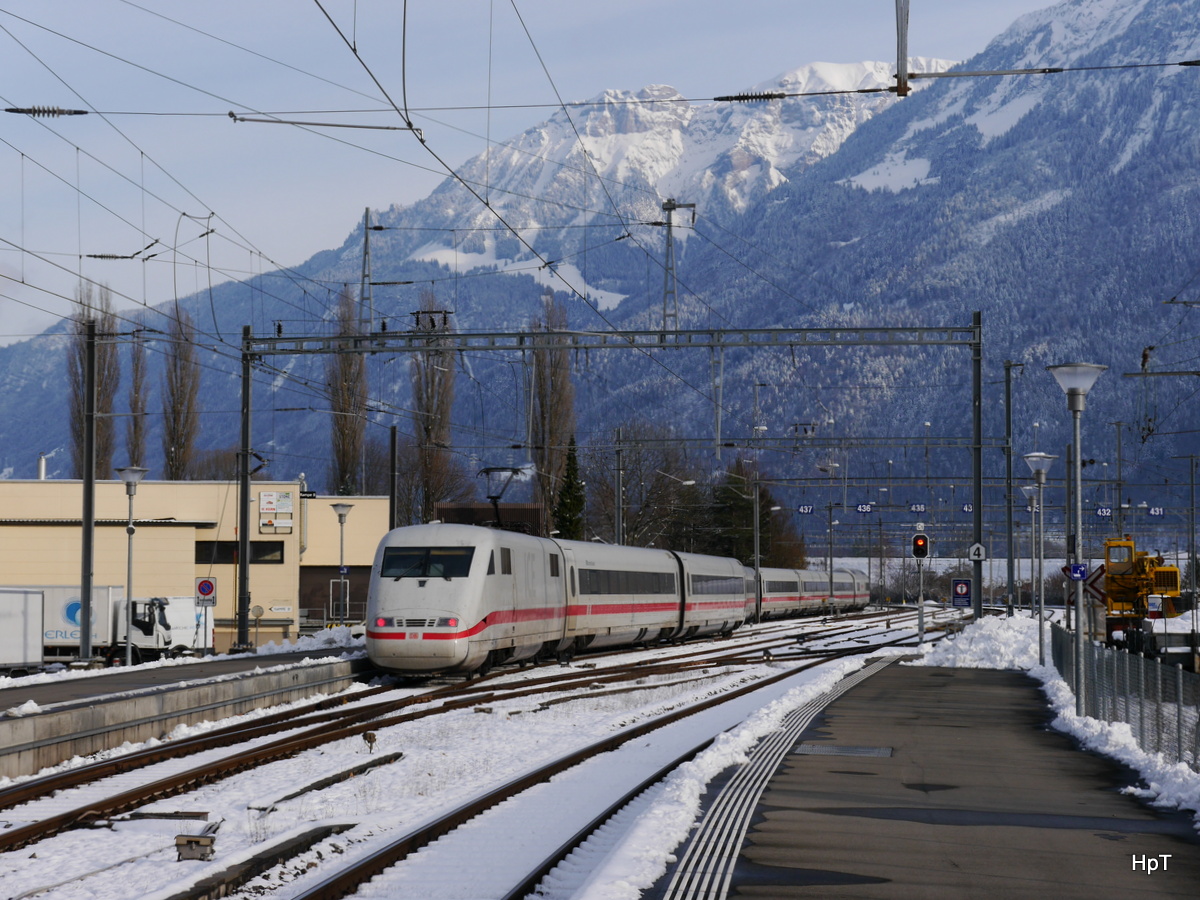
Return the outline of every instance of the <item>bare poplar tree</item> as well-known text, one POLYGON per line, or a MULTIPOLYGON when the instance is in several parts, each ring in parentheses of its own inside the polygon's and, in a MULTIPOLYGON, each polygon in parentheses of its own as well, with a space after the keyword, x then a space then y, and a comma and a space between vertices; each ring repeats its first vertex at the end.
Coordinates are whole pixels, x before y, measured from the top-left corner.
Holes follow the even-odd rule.
POLYGON ((126 430, 126 449, 128 465, 137 466, 145 466, 146 422, 147 397, 146 392, 146 370, 147 360, 144 333, 141 329, 136 329, 130 346, 129 387, 128 401, 129 413, 126 430))
POLYGON ((84 470, 85 391, 86 347, 86 322, 94 320, 97 337, 95 350, 96 368, 95 399, 95 471, 98 478, 111 478, 115 445, 115 431, 112 413, 120 378, 119 354, 116 339, 117 324, 111 301, 111 293, 106 285, 95 290, 91 283, 82 283, 76 290, 70 328, 71 340, 68 346, 68 376, 70 387, 69 401, 71 425, 72 462, 74 477, 82 479, 84 470))
POLYGON ((425 349, 413 354, 411 373, 414 409, 416 413, 417 472, 420 486, 420 521, 429 521, 432 517, 436 502, 464 499, 472 494, 468 475, 454 457, 450 448, 452 407, 454 397, 455 353, 444 337, 450 330, 448 314, 438 308, 436 296, 430 291, 425 291, 420 298, 420 310, 417 314, 416 331, 428 333, 425 349))
MULTIPOLYGON (((535 349, 532 353, 533 375, 533 421, 531 431, 535 467, 537 496, 547 513, 548 528, 553 529, 557 526, 552 520, 567 463, 569 443, 575 431, 574 394, 571 379, 569 353, 565 339, 549 338, 557 345, 547 349, 535 349)), ((543 315, 532 323, 531 331, 549 334, 567 330, 567 315, 562 303, 548 290, 543 296, 543 315)))
POLYGON ((327 357, 326 370, 331 412, 331 457, 330 482, 333 492, 340 495, 357 495, 364 491, 362 472, 366 418, 367 391, 365 359, 361 353, 347 351, 359 330, 356 303, 348 290, 343 290, 339 297, 336 312, 337 334, 344 349, 327 357))
MULTIPOLYGON (((630 546, 656 546, 703 552, 711 527, 708 521, 710 502, 707 489, 697 483, 697 467, 688 458, 685 450, 671 441, 676 437, 670 429, 646 422, 636 422, 623 425, 625 434, 640 434, 640 439, 623 443, 621 452, 622 510, 625 543, 630 546)), ((587 487, 587 506, 584 525, 587 534, 616 541, 617 465, 616 452, 612 444, 590 445, 583 454, 583 480, 587 487)))
POLYGON ((189 314, 177 306, 167 334, 168 344, 166 353, 162 401, 163 425, 162 442, 165 480, 186 480, 192 478, 195 448, 199 430, 199 400, 200 372, 196 358, 195 329, 189 314))

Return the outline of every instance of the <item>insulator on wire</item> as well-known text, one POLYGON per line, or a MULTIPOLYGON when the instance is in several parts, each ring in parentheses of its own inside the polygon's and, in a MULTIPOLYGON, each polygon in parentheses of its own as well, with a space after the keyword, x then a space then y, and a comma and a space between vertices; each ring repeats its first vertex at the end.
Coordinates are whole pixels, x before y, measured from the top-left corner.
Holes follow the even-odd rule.
POLYGON ((80 110, 64 109, 59 107, 37 106, 25 108, 6 108, 4 112, 11 113, 28 115, 34 117, 54 117, 78 115, 84 115, 88 114, 88 110, 80 110))
POLYGON ((731 95, 714 97, 714 101, 721 102, 755 102, 780 99, 785 99, 788 95, 782 92, 753 92, 731 95))

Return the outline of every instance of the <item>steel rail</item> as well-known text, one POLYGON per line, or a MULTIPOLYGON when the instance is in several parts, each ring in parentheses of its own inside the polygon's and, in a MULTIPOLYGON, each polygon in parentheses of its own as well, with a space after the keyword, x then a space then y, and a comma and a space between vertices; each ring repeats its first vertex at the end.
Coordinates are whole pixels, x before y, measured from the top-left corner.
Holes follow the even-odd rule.
MULTIPOLYGON (((702 659, 672 659, 600 672, 570 672, 527 681, 513 687, 480 694, 478 681, 459 694, 451 684, 427 694, 346 712, 343 722, 332 729, 326 721, 301 732, 196 768, 151 781, 97 803, 93 803, 32 823, 0 832, 0 852, 13 850, 77 826, 124 813, 151 799, 174 796, 201 785, 338 740, 487 702, 500 702, 548 693, 547 688, 562 691, 643 678, 656 674, 677 674, 683 669, 723 665, 722 657, 702 659), (395 713, 399 709, 435 700, 445 701, 439 706, 420 710, 395 713)), ((21 785, 7 792, 11 800, 24 791, 34 791, 25 802, 45 795, 54 778, 61 777, 61 786, 75 786, 99 779, 106 766, 99 764, 38 780, 35 786, 21 785), (86 769, 93 774, 89 779, 79 777, 86 769)), ((813 652, 816 662, 866 652, 871 648, 857 647, 813 652)), ((729 654, 731 665, 761 664, 762 659, 738 656, 740 649, 729 654)), ((204 749, 226 745, 228 740, 201 736, 204 749)), ((775 675, 746 686, 751 688, 771 684, 775 675)), ((738 696, 742 687, 715 699, 738 696)), ((199 751, 196 744, 189 751, 177 753, 176 757, 199 751)), ((264 725, 266 734, 279 729, 264 725)), ((878 646, 898 643, 901 638, 878 646)), ((236 732, 244 736, 249 729, 236 732)), ((122 772, 137 766, 127 765, 122 772)), ((660 685, 647 685, 648 690, 660 685)))
POLYGON ((355 892, 359 886, 412 853, 446 834, 488 809, 600 753, 604 753, 671 723, 745 695, 837 658, 862 654, 899 643, 898 639, 867 648, 855 648, 830 653, 826 658, 809 662, 722 694, 673 711, 622 731, 542 766, 459 806, 428 824, 405 834, 297 895, 292 900, 339 900, 355 892))

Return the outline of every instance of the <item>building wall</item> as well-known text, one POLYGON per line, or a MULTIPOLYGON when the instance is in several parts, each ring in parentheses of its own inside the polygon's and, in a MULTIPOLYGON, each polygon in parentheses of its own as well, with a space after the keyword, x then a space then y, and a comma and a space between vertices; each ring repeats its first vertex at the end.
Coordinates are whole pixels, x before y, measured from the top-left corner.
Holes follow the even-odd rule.
MULTIPOLYGON (((377 545, 387 526, 387 498, 372 497, 300 499, 298 482, 253 482, 250 542, 271 541, 282 544, 282 562, 252 562, 250 569, 250 599, 252 607, 262 607, 262 617, 248 621, 251 644, 297 636, 300 619, 301 567, 338 567, 340 534, 336 515, 328 506, 343 499, 354 504, 345 525, 345 561, 363 585, 377 545), (291 509, 277 501, 290 492, 291 509)), ((217 604, 212 613, 218 651, 226 649, 236 638, 237 567, 233 558, 214 564, 197 562, 197 542, 221 542, 226 553, 238 539, 237 484, 229 482, 141 482, 134 497, 133 588, 134 596, 194 596, 197 578, 215 579, 217 604)), ((29 481, 0 481, 0 586, 80 585, 81 577, 82 525, 82 482, 61 480, 29 481)), ((126 586, 127 534, 128 499, 121 481, 97 481, 95 494, 94 585, 126 586)))

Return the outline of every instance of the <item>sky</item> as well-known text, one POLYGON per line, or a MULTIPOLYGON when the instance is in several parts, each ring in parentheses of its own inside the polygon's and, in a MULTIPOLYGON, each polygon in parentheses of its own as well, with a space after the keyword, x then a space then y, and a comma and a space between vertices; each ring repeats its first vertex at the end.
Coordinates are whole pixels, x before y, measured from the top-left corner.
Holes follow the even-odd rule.
MULTIPOLYGON (((886 0, 751 0, 737 5, 711 0, 614 0, 600 5, 553 0, 455 0, 440 3, 360 0, 157 2, 135 0, 0 0, 0 108, 54 107, 91 110, 87 116, 0 115, 0 345, 34 335, 67 313, 80 275, 110 287, 117 310, 152 305, 226 281, 302 262, 318 251, 340 246, 370 208, 410 203, 428 194, 454 166, 551 115, 558 101, 587 100, 603 91, 666 83, 695 101, 749 88, 807 63, 895 60, 895 4, 886 0), (403 122, 392 105, 407 109, 425 144, 408 131, 236 122, 229 115, 395 128, 403 122)), ((957 60, 971 57, 1022 14, 1051 5, 1047 0, 911 0, 908 54, 957 60)))
MULTIPOLYGON (((307 867, 323 871, 371 848, 360 840, 368 834, 396 838, 487 787, 674 704, 678 696, 740 685, 747 672, 715 667, 689 688, 667 687, 540 707, 538 695, 495 703, 485 716, 468 709, 380 730, 370 750, 355 737, 232 777, 189 794, 186 808, 207 810, 210 822, 221 821, 213 861, 176 862, 174 834, 199 832, 202 823, 153 820, 115 822, 111 829, 70 831, 26 849, 0 855, 0 875, 12 896, 36 893, 47 900, 125 900, 128 896, 165 900, 206 876, 222 870, 321 821, 358 822, 348 838, 322 842, 284 869, 289 896, 310 886, 294 874, 307 867), (342 783, 284 800, 322 777, 400 750, 405 758, 342 783)), ((731 766, 741 764, 759 739, 779 729, 784 715, 826 692, 867 663, 867 654, 823 664, 703 714, 690 716, 612 753, 595 754, 587 763, 513 799, 393 867, 359 894, 368 897, 427 897, 498 896, 497 883, 520 871, 529 854, 548 845, 543 833, 570 834, 604 806, 618 786, 631 785, 708 736, 716 740, 585 843, 543 883, 544 896, 555 899, 628 900, 655 882, 692 828, 710 781, 731 766), (436 866, 437 882, 421 881, 427 865, 436 866), (476 864, 439 865, 439 855, 476 864)), ((990 617, 967 627, 955 640, 925 645, 925 665, 1028 671, 1041 684, 1046 703, 1054 712, 1053 729, 1072 735, 1092 751, 1120 761, 1138 773, 1143 783, 1130 792, 1164 809, 1200 810, 1200 772, 1139 748, 1129 726, 1074 715, 1074 696, 1053 667, 1037 665, 1037 621, 1018 617, 990 617)), ((5 811, 11 822, 34 819, 86 804, 103 785, 61 792, 57 797, 5 811)), ((322 647, 337 643, 361 651, 361 639, 350 639, 348 629, 336 629, 319 637, 322 647)), ((231 722, 179 727, 169 739, 181 739, 231 722)), ((145 779, 176 765, 171 762, 118 777, 145 779)), ((753 668, 759 678, 792 664, 776 660, 753 668)), ((160 812, 180 810, 179 798, 149 804, 160 812)), ((539 675, 539 670, 512 671, 505 677, 514 682, 539 675)), ((270 874, 261 883, 277 887, 282 878, 270 874)), ((140 748, 127 744, 108 756, 140 748)), ((912 624, 888 623, 895 632, 912 624)), ((0 679, 5 688, 22 682, 0 679)), ((33 715, 36 708, 8 713, 33 715)))

